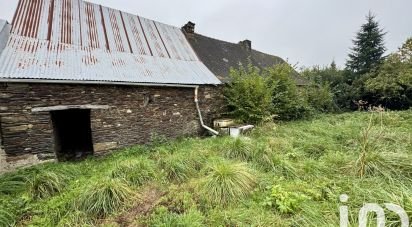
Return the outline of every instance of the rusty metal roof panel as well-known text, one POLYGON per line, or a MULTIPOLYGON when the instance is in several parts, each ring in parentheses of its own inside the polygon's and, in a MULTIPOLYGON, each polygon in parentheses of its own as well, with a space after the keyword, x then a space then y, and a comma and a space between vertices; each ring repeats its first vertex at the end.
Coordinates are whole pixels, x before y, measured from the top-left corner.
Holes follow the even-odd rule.
POLYGON ((81 36, 81 40, 82 46, 94 48, 106 48, 106 42, 104 29, 101 15, 100 6, 98 5, 86 2, 80 1, 80 16, 81 20, 80 24, 81 36))
POLYGON ((22 1, 19 1, 13 21, 13 29, 12 33, 22 36, 41 39, 45 39, 47 38, 49 23, 51 22, 49 16, 52 1, 48 0, 26 0, 22 1))
POLYGON ((81 45, 81 30, 79 26, 80 24, 80 5, 79 0, 54 0, 53 5, 53 12, 51 20, 52 20, 51 33, 51 41, 54 42, 64 43, 68 44, 81 45))
POLYGON ((167 51, 165 46, 164 45, 161 37, 154 22, 154 21, 142 17, 138 17, 142 25, 142 27, 145 33, 147 40, 148 43, 151 48, 153 57, 154 56, 161 57, 165 57, 165 58, 169 57, 168 51, 167 51))
POLYGON ((0 60, 0 78, 19 79, 40 79, 82 81, 98 81, 148 83, 191 84, 220 84, 220 82, 200 61, 184 61, 175 59, 165 58, 134 54, 125 52, 114 52, 98 48, 81 47, 68 44, 57 43, 51 43, 46 40, 42 40, 12 35, 7 46, 1 55, 0 60))
POLYGON ((131 52, 130 46, 128 42, 128 38, 125 29, 123 21, 123 18, 120 11, 104 7, 102 10, 107 37, 109 45, 109 49, 113 51, 126 52, 131 52))
POLYGON ((131 48, 133 53, 145 55, 151 55, 151 51, 146 40, 146 38, 141 25, 140 20, 137 16, 127 13, 122 13, 126 30, 127 32, 130 43, 131 48))
POLYGON ((157 22, 155 22, 158 29, 159 29, 160 33, 162 36, 166 47, 169 51, 169 55, 170 54, 172 58, 186 60, 190 61, 194 61, 198 60, 197 56, 196 55, 191 47, 188 43, 185 36, 183 34, 180 29, 164 24, 157 22))
POLYGON ((0 57, 0 79, 29 79, 75 81, 80 82, 85 81, 97 81, 140 83, 197 84, 219 84, 220 82, 199 60, 180 29, 134 15, 80 0, 20 0, 13 21, 13 27, 6 46, 0 57))

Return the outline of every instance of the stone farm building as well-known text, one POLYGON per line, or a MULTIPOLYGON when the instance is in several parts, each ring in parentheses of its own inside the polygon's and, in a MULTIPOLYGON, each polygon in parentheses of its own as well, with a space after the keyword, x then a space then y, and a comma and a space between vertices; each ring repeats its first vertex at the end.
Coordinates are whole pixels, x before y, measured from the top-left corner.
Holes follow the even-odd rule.
POLYGON ((153 134, 173 138, 189 135, 198 135, 206 130, 214 118, 220 117, 225 105, 221 89, 221 81, 226 82, 229 68, 245 62, 250 58, 256 66, 262 67, 280 63, 282 59, 252 50, 250 41, 233 44, 205 37, 194 33, 194 23, 189 23, 181 29, 117 10, 80 0, 20 0, 11 24, 0 20, 0 172, 45 161, 77 158, 91 154, 99 155, 111 150, 149 142, 153 134))

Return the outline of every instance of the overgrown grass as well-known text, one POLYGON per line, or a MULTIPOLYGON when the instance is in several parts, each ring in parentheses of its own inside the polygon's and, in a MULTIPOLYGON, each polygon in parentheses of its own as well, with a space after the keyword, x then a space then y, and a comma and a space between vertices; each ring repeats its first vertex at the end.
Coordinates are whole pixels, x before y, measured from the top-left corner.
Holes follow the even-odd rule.
POLYGON ((2 176, 4 177, 0 179, 0 194, 15 194, 24 191, 27 183, 27 179, 25 176, 19 175, 15 174, 17 175, 8 175, 2 176))
POLYGON ((213 204, 222 205, 227 205, 227 204, 244 198, 252 192, 257 183, 257 178, 254 172, 249 168, 248 168, 246 163, 231 163, 227 161, 222 161, 218 160, 212 162, 206 169, 206 175, 203 180, 199 184, 199 192, 202 197, 213 204))
POLYGON ((15 224, 16 220, 16 215, 10 207, 10 203, 9 205, 7 201, 0 201, 0 226, 12 226, 15 224))
MULTIPOLYGON (((131 147, 101 158, 91 158, 78 163, 51 163, 37 166, 0 176, 0 226, 91 226, 102 225, 106 219, 121 226, 124 215, 133 215, 135 225, 152 226, 339 226, 339 195, 347 194, 351 226, 357 226, 358 210, 366 203, 392 203, 401 205, 412 218, 412 152, 412 110, 403 112, 353 113, 320 116, 308 120, 262 125, 245 137, 237 139, 224 137, 212 138, 188 138, 171 141, 153 138, 153 145, 131 147), (144 194, 147 186, 158 188, 160 198, 144 194)), ((394 213, 386 212, 388 226, 399 226, 399 219, 394 213)))
POLYGON ((121 163, 115 165, 115 166, 111 173, 111 178, 118 178, 124 180, 129 184, 136 186, 142 186, 143 184, 155 179, 157 175, 156 170, 156 165, 154 161, 149 159, 145 157, 142 157, 135 160, 129 161, 131 160, 121 162, 121 163))
POLYGON ((205 218, 202 213, 196 210, 190 210, 184 213, 180 214, 170 212, 164 207, 158 207, 154 212, 148 219, 147 223, 146 224, 150 226, 164 226, 164 227, 168 226, 191 227, 199 227, 204 226, 204 220, 205 218))
POLYGON ((123 208, 125 208, 126 202, 136 198, 133 192, 123 181, 114 179, 104 178, 100 179, 87 187, 82 193, 76 202, 75 206, 78 210, 82 211, 91 216, 101 218, 106 217, 114 212, 121 210, 123 208))
POLYGON ((74 211, 69 213, 60 220, 58 224, 59 227, 89 227, 94 226, 94 224, 90 217, 85 213, 80 211, 74 211))
POLYGON ((63 191, 67 184, 68 177, 60 173, 57 173, 49 171, 43 171, 45 172, 40 172, 37 174, 31 179, 29 179, 29 192, 30 196, 34 199, 44 199, 50 197, 63 191))
POLYGON ((161 169, 168 181, 177 182, 181 183, 196 175, 198 171, 202 168, 206 161, 206 156, 201 152, 197 153, 196 150, 187 150, 183 148, 181 151, 168 150, 163 148, 158 150, 155 156, 158 162, 161 169))
POLYGON ((253 156, 254 148, 250 140, 246 138, 238 137, 240 138, 233 139, 229 138, 225 144, 226 145, 222 147, 222 151, 225 155, 225 157, 235 159, 244 160, 242 161, 247 161, 251 160, 253 156))

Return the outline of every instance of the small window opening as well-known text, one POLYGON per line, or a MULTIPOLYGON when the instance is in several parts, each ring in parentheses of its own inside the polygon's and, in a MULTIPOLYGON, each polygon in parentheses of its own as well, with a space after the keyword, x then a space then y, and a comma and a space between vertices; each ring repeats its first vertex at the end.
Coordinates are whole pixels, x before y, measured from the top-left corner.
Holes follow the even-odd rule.
POLYGON ((52 111, 51 116, 53 124, 54 133, 55 149, 56 154, 59 161, 65 161, 78 160, 93 154, 93 148, 91 126, 90 114, 90 110, 71 109, 73 110, 52 111))

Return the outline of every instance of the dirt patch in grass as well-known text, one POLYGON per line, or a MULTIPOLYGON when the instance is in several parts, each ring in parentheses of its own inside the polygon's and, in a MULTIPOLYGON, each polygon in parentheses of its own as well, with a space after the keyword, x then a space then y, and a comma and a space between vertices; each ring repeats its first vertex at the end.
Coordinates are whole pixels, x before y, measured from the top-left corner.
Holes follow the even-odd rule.
POLYGON ((136 226, 136 222, 139 218, 144 216, 152 211, 159 201, 159 200, 167 193, 154 186, 149 186, 142 191, 141 196, 141 200, 137 201, 132 207, 132 208, 116 217, 115 220, 116 223, 123 227, 136 226))

